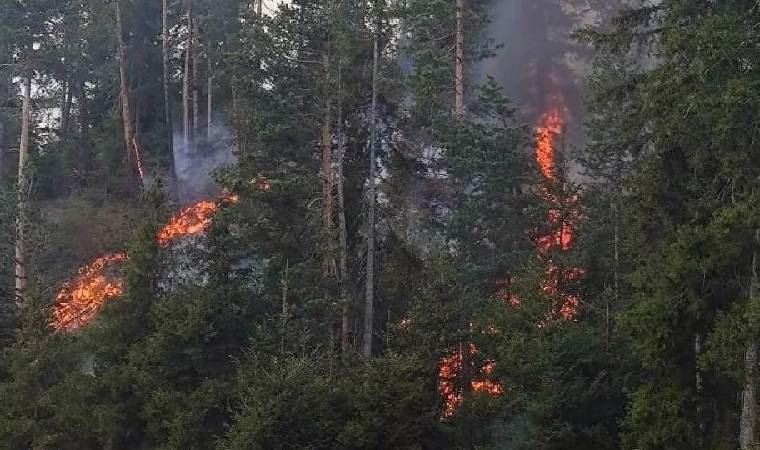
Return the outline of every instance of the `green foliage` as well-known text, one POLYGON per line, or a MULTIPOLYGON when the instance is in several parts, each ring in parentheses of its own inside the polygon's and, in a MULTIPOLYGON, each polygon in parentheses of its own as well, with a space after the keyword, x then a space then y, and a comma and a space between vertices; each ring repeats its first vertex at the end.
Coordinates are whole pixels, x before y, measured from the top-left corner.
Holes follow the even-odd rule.
POLYGON ((263 361, 261 357, 252 353, 241 365, 240 373, 241 393, 241 408, 221 448, 229 449, 272 448, 356 449, 363 448, 449 448, 436 424, 436 396, 430 385, 434 375, 423 368, 420 360, 412 356, 388 355, 366 363, 358 363, 350 367, 331 367, 331 363, 323 359, 286 357, 263 361))

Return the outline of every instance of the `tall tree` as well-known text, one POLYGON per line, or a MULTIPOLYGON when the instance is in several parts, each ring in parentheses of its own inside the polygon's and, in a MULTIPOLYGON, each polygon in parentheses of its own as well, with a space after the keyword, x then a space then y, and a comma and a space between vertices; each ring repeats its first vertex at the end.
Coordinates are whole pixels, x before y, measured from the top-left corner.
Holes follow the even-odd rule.
POLYGON ((126 45, 124 41, 124 37, 123 20, 121 8, 121 0, 115 0, 116 27, 120 81, 120 98, 124 138, 130 164, 130 171, 134 184, 138 189, 142 189, 144 173, 142 158, 137 135, 133 121, 134 116, 130 101, 130 87, 127 75, 129 63, 126 52, 126 45))
POLYGON ((200 118, 200 98, 201 94, 200 89, 200 33, 199 20, 194 17, 192 22, 193 30, 192 35, 193 37, 191 45, 192 50, 191 54, 192 64, 192 76, 191 81, 192 95, 193 125, 194 129, 193 134, 194 138, 200 135, 200 129, 202 125, 200 118))
POLYGON ((350 311, 351 305, 348 285, 349 281, 348 260, 348 240, 346 216, 345 183, 344 167, 345 163, 345 140, 343 124, 343 94, 342 63, 339 59, 338 65, 337 86, 337 163, 335 173, 338 221, 339 267, 339 275, 341 306, 341 351, 343 355, 348 354, 350 346, 350 311))
POLYGON ((193 125, 191 113, 192 68, 194 39, 193 34, 193 14, 192 10, 193 0, 187 0, 186 13, 186 27, 185 56, 183 78, 183 144, 186 150, 190 148, 193 138, 193 125))
POLYGON ((455 88, 454 117, 461 120, 464 114, 464 54, 465 38, 464 34, 465 10, 464 0, 456 0, 456 27, 455 50, 455 74, 454 76, 455 88))
POLYGON ((25 300, 28 282, 28 245, 27 240, 28 216, 28 204, 30 191, 29 164, 30 132, 32 117, 32 102, 31 95, 33 71, 28 61, 23 82, 23 95, 18 165, 17 192, 17 204, 15 258, 15 290, 17 304, 22 305, 25 300))
POLYGON ((376 213, 377 201, 376 185, 377 179, 377 156, 378 134, 378 104, 379 86, 378 82, 380 57, 380 35, 381 31, 380 0, 374 2, 374 18, 372 63, 372 100, 370 112, 369 173, 367 184, 367 231, 366 235, 367 243, 365 293, 363 343, 362 352, 363 356, 368 358, 372 356, 374 333, 375 268, 376 213))
MULTIPOLYGON (((746 345, 744 357, 744 375, 741 402, 739 445, 741 450, 751 450, 757 445, 758 439, 757 433, 758 419, 758 400, 757 396, 758 386, 758 369, 760 345, 757 336, 751 334, 746 345)), ((759 264, 757 247, 760 243, 760 231, 756 231, 752 260, 750 271, 751 275, 748 296, 748 301, 753 304, 757 302, 760 286, 758 276, 759 264)))
POLYGON ((320 139, 321 153, 321 175, 322 193, 321 216, 324 237, 326 236, 323 257, 323 275, 326 279, 332 276, 334 271, 335 261, 333 253, 333 235, 334 197, 333 151, 332 118, 332 100, 330 46, 329 29, 322 55, 323 76, 322 85, 322 101, 324 105, 323 122, 320 139))
POLYGON ((169 21, 169 0, 162 0, 162 18, 161 22, 162 26, 162 61, 164 112, 164 118, 166 130, 166 139, 167 155, 169 163, 169 170, 170 184, 175 191, 177 182, 174 156, 173 135, 172 105, 171 98, 171 87, 170 48, 169 21))
POLYGON ((211 55, 209 54, 207 49, 207 111, 206 136, 208 141, 210 142, 213 124, 213 103, 214 99, 213 95, 214 81, 213 64, 211 55))

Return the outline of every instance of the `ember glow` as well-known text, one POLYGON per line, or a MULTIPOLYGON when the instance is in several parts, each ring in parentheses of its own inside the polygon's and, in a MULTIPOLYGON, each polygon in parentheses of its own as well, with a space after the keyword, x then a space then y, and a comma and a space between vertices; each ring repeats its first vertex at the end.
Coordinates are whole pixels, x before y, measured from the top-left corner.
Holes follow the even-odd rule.
MULTIPOLYGON (((90 322, 107 301, 121 295, 124 290, 124 282, 118 270, 128 258, 127 253, 115 253, 100 257, 88 265, 80 269, 77 276, 72 280, 64 284, 56 298, 51 320, 51 327, 58 332, 73 332, 90 322)), ((213 217, 222 203, 236 203, 239 197, 232 195, 227 195, 219 202, 202 201, 183 209, 168 222, 158 233, 156 237, 158 244, 162 247, 167 247, 180 238, 199 234, 205 232, 211 223, 213 217)))
POLYGON ((464 401, 465 388, 459 384, 458 380, 462 375, 466 365, 476 374, 467 385, 469 392, 486 394, 495 397, 499 396, 504 392, 501 384, 491 379, 495 365, 495 361, 489 360, 485 361, 481 367, 473 367, 474 357, 479 351, 474 344, 469 344, 466 352, 461 346, 442 358, 439 365, 438 382, 438 392, 443 401, 443 410, 441 419, 451 418, 464 401))

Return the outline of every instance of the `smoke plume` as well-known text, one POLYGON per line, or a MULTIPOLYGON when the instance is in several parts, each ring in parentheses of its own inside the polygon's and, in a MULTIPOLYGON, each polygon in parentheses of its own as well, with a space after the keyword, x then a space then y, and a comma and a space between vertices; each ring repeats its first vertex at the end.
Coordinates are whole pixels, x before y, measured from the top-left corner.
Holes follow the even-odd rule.
POLYGON ((232 135, 223 125, 214 125, 207 137, 205 128, 188 146, 180 133, 173 136, 174 146, 174 160, 177 179, 177 186, 180 203, 186 203, 215 197, 219 192, 219 188, 212 177, 216 170, 234 165, 236 161, 232 147, 232 135))

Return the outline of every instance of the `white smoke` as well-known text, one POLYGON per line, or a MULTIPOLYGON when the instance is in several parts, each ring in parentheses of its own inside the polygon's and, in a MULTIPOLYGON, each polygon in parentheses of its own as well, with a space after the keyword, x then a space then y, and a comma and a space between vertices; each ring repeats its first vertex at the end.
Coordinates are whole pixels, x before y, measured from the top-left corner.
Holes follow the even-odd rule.
POLYGON ((177 180, 177 189, 180 203, 186 203, 216 196, 220 189, 213 179, 213 175, 216 170, 233 166, 236 162, 233 150, 231 133, 222 125, 214 125, 207 136, 206 129, 199 130, 193 141, 187 146, 182 136, 176 133, 173 137, 174 161, 177 180))

